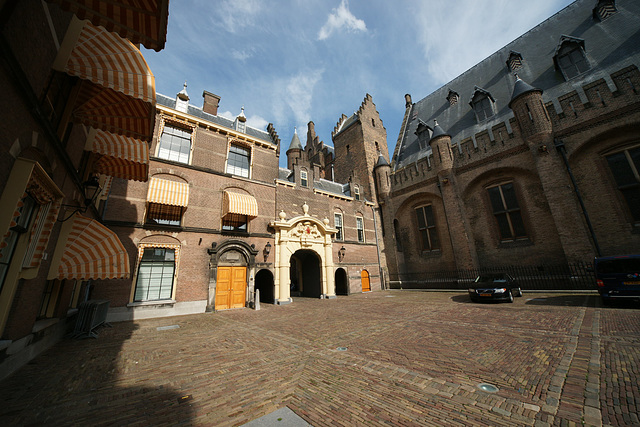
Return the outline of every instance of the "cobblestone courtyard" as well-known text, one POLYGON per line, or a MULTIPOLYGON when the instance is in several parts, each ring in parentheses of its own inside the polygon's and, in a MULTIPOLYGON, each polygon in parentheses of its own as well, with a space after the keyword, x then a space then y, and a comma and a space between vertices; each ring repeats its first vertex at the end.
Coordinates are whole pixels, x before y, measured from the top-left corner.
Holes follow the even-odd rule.
POLYGON ((120 323, 100 330, 99 339, 65 340, 0 383, 0 425, 240 425, 286 406, 311 425, 538 425, 639 425, 640 383, 640 310, 637 303, 603 308, 595 295, 526 294, 513 304, 471 304, 466 294, 439 292, 385 291, 326 300, 298 298, 289 306, 262 305, 262 311, 244 309, 206 314, 120 323), (497 386, 500 390, 492 394, 477 388, 482 382, 497 386))

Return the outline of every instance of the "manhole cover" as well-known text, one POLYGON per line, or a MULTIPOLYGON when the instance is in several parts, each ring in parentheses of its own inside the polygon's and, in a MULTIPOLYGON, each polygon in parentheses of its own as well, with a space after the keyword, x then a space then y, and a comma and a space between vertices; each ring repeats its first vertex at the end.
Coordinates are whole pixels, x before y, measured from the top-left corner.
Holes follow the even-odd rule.
POLYGON ((347 351, 347 347, 337 347, 336 350, 339 351, 347 351))
POLYGON ((479 383, 477 387, 481 390, 490 393, 495 393, 499 391, 499 389, 495 386, 491 384, 485 383, 479 383))

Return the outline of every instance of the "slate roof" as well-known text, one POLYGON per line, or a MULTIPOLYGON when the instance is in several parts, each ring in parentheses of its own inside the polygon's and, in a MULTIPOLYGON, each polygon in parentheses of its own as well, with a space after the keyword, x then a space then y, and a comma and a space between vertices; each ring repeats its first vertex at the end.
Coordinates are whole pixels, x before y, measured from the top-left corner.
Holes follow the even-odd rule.
MULTIPOLYGON (((234 121, 220 116, 210 114, 203 111, 202 108, 188 105, 188 114, 198 118, 232 130, 234 130, 233 125, 234 121)), ((272 143, 274 145, 278 144, 272 140, 268 132, 248 126, 246 126, 246 134, 254 138, 272 143)), ((175 109, 176 103, 175 99, 161 94, 156 94, 156 98, 157 104, 159 104, 169 108, 175 109)))
POLYGON ((395 169, 404 167, 428 155, 431 151, 427 144, 421 148, 415 132, 420 121, 431 125, 436 119, 446 133, 452 136, 452 143, 456 144, 513 117, 513 113, 508 106, 514 91, 515 80, 506 63, 512 50, 522 55, 522 68, 517 71, 518 76, 531 87, 543 89, 543 102, 553 102, 559 113, 558 97, 599 79, 609 79, 610 74, 633 64, 640 66, 640 0, 619 0, 615 2, 618 12, 602 21, 592 18, 596 0, 578 0, 568 6, 413 105, 398 148, 395 169), (563 36, 583 40, 587 57, 591 66, 590 70, 567 81, 555 67, 554 56, 563 36), (486 90, 495 99, 496 115, 480 123, 476 119, 474 112, 466 100, 470 99, 476 87, 486 90), (460 100, 454 105, 450 105, 447 99, 450 90, 460 94, 460 100))

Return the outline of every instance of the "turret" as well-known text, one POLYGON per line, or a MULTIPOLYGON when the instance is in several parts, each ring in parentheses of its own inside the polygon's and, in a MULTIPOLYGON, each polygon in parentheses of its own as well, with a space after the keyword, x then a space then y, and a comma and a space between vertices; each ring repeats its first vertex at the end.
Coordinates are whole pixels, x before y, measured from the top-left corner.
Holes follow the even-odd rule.
POLYGON ((287 157, 287 168, 291 170, 293 169, 293 165, 296 163, 296 160, 301 158, 303 150, 300 140, 297 134, 297 130, 298 129, 294 128, 294 134, 291 141, 289 148, 286 153, 287 157))
POLYGON ((544 143, 546 139, 550 137, 552 133, 552 124, 542 100, 542 90, 533 87, 523 81, 516 74, 516 80, 513 92, 509 106, 512 110, 520 128, 523 137, 529 145, 534 145, 544 143))
POLYGON ((380 151, 378 159, 374 168, 374 171, 377 196, 380 204, 384 204, 384 200, 389 196, 391 188, 390 185, 390 180, 391 168, 388 162, 380 151))
POLYGON ((444 131, 436 121, 434 121, 434 126, 432 135, 429 141, 433 155, 433 165, 439 172, 444 171, 450 171, 453 167, 453 156, 451 148, 451 136, 444 131))

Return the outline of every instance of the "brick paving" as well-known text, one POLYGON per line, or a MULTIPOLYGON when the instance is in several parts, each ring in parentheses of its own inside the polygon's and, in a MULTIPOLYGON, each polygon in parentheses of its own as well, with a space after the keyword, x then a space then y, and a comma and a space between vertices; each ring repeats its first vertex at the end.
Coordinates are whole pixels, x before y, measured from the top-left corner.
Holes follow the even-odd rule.
POLYGON ((472 304, 464 294, 437 292, 384 291, 327 300, 296 298, 291 306, 262 305, 261 311, 245 309, 206 314, 120 323, 100 330, 98 340, 65 340, 0 383, 0 425, 241 425, 286 406, 311 425, 423 425, 464 426, 639 425, 640 385, 640 311, 637 305, 602 307, 595 295, 526 294, 513 304, 472 304), (482 391, 477 387, 480 382, 498 386, 496 394, 482 391), (179 328, 157 330, 177 324, 179 328))

